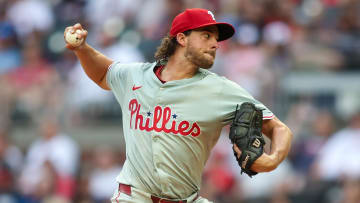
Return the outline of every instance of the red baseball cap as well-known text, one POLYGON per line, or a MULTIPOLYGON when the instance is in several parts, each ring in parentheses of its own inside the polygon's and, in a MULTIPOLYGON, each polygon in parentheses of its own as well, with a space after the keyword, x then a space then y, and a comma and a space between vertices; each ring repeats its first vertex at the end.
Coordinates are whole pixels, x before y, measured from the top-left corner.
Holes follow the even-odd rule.
POLYGON ((230 24, 222 22, 216 22, 215 18, 212 12, 205 9, 195 8, 191 9, 187 9, 183 12, 176 16, 173 21, 172 24, 170 31, 170 35, 171 37, 175 37, 178 33, 181 33, 185 31, 194 29, 208 26, 215 25, 218 27, 219 33, 219 40, 217 41, 222 41, 227 39, 231 37, 235 32, 235 31, 234 27, 230 24))

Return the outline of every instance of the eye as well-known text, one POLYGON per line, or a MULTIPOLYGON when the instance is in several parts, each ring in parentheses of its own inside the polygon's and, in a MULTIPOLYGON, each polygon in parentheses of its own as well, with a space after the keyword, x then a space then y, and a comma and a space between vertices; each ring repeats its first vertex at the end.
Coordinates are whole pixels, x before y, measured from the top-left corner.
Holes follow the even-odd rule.
POLYGON ((206 33, 204 34, 205 38, 208 38, 206 39, 210 38, 210 34, 206 33))

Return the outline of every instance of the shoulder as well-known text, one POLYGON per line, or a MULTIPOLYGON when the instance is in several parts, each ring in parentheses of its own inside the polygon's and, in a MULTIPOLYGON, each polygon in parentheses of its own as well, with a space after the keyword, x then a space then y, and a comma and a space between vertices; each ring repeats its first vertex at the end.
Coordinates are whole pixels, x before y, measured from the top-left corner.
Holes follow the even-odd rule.
POLYGON ((247 91, 238 84, 234 82, 223 76, 221 76, 215 73, 205 69, 201 69, 200 67, 199 71, 203 74, 205 80, 204 81, 211 83, 212 86, 216 86, 220 88, 226 92, 228 91, 233 92, 240 92, 245 94, 246 93, 247 95, 247 91))
POLYGON ((236 82, 232 81, 224 76, 219 76, 219 75, 208 70, 204 70, 209 77, 210 78, 214 81, 216 81, 216 84, 221 84, 223 88, 225 88, 229 90, 235 90, 242 91, 246 91, 245 89, 238 84, 236 82))
POLYGON ((143 63, 136 62, 138 63, 122 63, 118 61, 117 61, 110 65, 109 69, 117 69, 121 68, 123 69, 127 69, 131 71, 141 70, 145 70, 150 68, 154 66, 155 64, 156 63, 151 63, 147 62, 143 63))
POLYGON ((206 69, 204 69, 200 68, 199 71, 203 76, 205 78, 208 80, 211 80, 218 83, 223 83, 228 80, 227 78, 223 76, 219 76, 219 75, 206 69))
POLYGON ((129 75, 138 75, 136 76, 142 75, 142 73, 146 71, 155 65, 155 63, 122 63, 118 61, 116 61, 110 65, 107 74, 108 82, 115 82, 112 80, 116 80, 120 78, 122 79, 126 79, 129 75))

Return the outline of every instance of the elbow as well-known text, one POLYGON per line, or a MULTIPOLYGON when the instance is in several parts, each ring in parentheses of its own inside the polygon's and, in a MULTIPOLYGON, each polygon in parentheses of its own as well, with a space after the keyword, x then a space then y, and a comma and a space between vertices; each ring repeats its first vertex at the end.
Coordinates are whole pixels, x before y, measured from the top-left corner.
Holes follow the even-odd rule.
POLYGON ((279 131, 280 130, 282 133, 280 134, 284 134, 288 136, 288 140, 291 141, 292 141, 293 137, 293 134, 289 127, 284 124, 280 127, 279 131))
POLYGON ((286 157, 289 152, 291 147, 291 145, 293 138, 293 134, 291 130, 286 126, 288 138, 288 148, 286 153, 286 157))
POLYGON ((282 152, 279 154, 284 154, 286 157, 290 149, 293 138, 293 134, 289 127, 288 128, 285 124, 279 128, 279 134, 281 134, 283 138, 282 139, 282 145, 284 145, 283 148, 278 149, 282 152))
POLYGON ((105 90, 110 90, 110 88, 107 83, 106 78, 106 73, 102 78, 97 81, 94 81, 98 86, 105 90))
POLYGON ((103 84, 105 83, 101 81, 94 81, 95 85, 96 83, 98 87, 99 86, 101 89, 106 90, 110 90, 110 89, 107 84, 103 84))
POLYGON ((104 90, 110 91, 111 89, 107 87, 104 87, 99 85, 99 87, 103 89, 104 90))

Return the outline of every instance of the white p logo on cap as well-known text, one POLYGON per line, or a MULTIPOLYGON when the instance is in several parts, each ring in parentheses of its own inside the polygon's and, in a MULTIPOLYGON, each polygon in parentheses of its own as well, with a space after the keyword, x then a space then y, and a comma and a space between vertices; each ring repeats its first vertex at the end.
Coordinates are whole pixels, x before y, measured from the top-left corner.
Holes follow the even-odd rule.
POLYGON ((216 21, 214 15, 211 11, 208 11, 208 13, 212 18, 215 22, 216 21))

